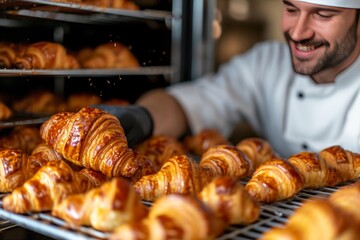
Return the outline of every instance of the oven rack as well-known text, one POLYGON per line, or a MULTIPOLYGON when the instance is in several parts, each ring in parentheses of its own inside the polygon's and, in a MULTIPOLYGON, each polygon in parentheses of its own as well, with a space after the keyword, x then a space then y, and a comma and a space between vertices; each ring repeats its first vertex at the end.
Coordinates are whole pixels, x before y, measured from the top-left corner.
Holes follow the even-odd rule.
MULTIPOLYGON (((234 225, 230 226, 224 231, 222 235, 217 238, 219 240, 235 239, 236 240, 249 240, 258 239, 264 233, 273 227, 283 225, 294 212, 299 207, 306 201, 314 197, 327 198, 331 193, 335 192, 341 187, 356 182, 356 179, 334 187, 327 187, 319 189, 309 189, 301 190, 300 192, 290 199, 285 200, 269 204, 262 204, 259 220, 252 224, 248 225, 234 225)), ((94 240, 105 239, 109 238, 107 233, 101 232, 89 227, 82 227, 74 229, 69 226, 62 220, 52 216, 47 212, 24 215, 12 213, 3 209, 1 200, 0 203, 0 232, 5 230, 7 227, 17 225, 52 238, 58 239, 87 240, 94 240)), ((143 201, 144 205, 151 206, 150 202, 143 201)))
MULTIPOLYGON (((73 14, 79 15, 79 21, 81 22, 80 14, 84 17, 89 16, 107 16, 102 18, 103 21, 108 22, 107 17, 110 17, 110 22, 111 24, 116 16, 122 19, 137 20, 152 20, 169 22, 169 20, 179 16, 174 16, 171 12, 167 11, 147 9, 141 10, 131 10, 107 8, 93 6, 84 4, 70 3, 53 0, 0 0, 0 11, 7 12, 7 10, 11 14, 17 15, 17 11, 19 11, 19 15, 35 17, 40 17, 47 16, 49 19, 62 17, 60 18, 65 21, 69 18, 77 17, 73 14), (43 12, 44 16, 39 12, 43 12), (59 15, 56 13, 62 13, 59 15), (63 15, 65 14, 71 14, 69 15, 63 15)), ((86 19, 91 21, 91 17, 86 19)))

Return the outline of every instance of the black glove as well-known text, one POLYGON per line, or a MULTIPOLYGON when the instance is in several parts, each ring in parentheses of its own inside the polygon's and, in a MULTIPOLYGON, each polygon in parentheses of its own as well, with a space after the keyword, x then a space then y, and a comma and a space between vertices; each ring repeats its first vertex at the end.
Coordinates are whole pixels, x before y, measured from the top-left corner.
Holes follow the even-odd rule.
POLYGON ((113 106, 100 104, 98 105, 92 105, 92 107, 100 109, 105 111, 117 117, 119 120, 124 130, 128 143, 129 147, 132 147, 137 144, 144 140, 152 135, 153 129, 153 121, 151 116, 149 112, 143 107, 137 105, 123 106, 113 106))

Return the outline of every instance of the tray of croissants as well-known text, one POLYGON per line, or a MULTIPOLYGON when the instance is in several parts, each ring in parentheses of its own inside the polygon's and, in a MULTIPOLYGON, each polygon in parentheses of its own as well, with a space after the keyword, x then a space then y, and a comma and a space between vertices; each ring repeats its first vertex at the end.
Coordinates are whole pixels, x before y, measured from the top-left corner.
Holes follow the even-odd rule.
POLYGON ((140 67, 138 59, 129 47, 120 42, 107 42, 94 46, 90 46, 79 49, 71 50, 62 45, 61 43, 49 41, 40 41, 31 43, 15 42, 4 42, 3 40, 0 44, 0 75, 21 76, 29 75, 64 76, 70 77, 73 76, 103 76, 125 74, 150 74, 154 72, 162 71, 166 73, 165 68, 160 66, 140 67))
MULTIPOLYGON (((67 12, 71 12, 80 13, 88 11, 99 12, 105 12, 108 10, 128 10, 132 11, 135 10, 139 10, 140 8, 134 1, 130 0, 2 0, 0 3, 0 8, 5 9, 26 9, 41 10, 67 12)), ((111 12, 116 14, 116 11, 111 12)))
POLYGON ((120 121, 115 116, 94 107, 84 107, 77 111, 65 111, 56 113, 38 127, 30 126, 19 126, 0 139, 0 218, 8 219, 19 225, 58 239, 237 239, 230 233, 240 229, 248 230, 252 226, 259 226, 262 220, 272 221, 281 215, 281 204, 311 189, 327 189, 327 194, 310 196, 292 210, 287 209, 282 212, 287 214, 287 220, 259 230, 258 235, 248 239, 355 239, 360 235, 360 183, 356 183, 360 173, 360 155, 345 149, 338 145, 328 147, 319 152, 301 152, 286 159, 279 156, 267 141, 259 137, 246 138, 233 145, 217 131, 212 129, 205 129, 199 133, 180 140, 165 136, 152 136, 130 149, 120 121), (232 237, 225 237, 226 232, 232 237))

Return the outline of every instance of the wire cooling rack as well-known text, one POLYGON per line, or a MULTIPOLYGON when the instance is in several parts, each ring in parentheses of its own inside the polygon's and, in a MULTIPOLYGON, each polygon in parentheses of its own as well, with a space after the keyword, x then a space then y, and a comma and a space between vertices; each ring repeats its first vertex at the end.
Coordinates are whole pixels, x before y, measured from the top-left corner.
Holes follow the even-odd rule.
MULTIPOLYGON (((260 217, 255 223, 248 225, 232 225, 228 227, 218 239, 219 240, 233 239, 240 240, 247 240, 258 239, 264 233, 273 227, 283 225, 296 209, 301 206, 303 202, 313 197, 327 198, 332 193, 337 191, 342 186, 355 182, 354 180, 335 187, 327 187, 319 189, 306 189, 301 191, 290 199, 269 204, 262 204, 260 217)), ((15 226, 19 226, 55 239, 89 240, 107 239, 109 234, 87 227, 71 228, 67 223, 60 219, 52 216, 50 213, 40 213, 24 215, 12 213, 3 209, 2 204, 2 200, 0 200, 0 232, 15 226)), ((144 201, 143 203, 148 206, 151 206, 151 203, 144 201)), ((4 195, 0 195, 0 199, 2 199, 4 195)))

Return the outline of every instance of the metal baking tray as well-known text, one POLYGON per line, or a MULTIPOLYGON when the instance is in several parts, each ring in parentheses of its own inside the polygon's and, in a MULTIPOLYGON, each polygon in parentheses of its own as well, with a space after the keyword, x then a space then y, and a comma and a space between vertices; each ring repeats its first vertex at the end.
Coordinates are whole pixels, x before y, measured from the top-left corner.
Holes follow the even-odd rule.
POLYGON ((29 70, 25 69, 0 69, 0 76, 15 77, 26 77, 43 76, 70 77, 107 77, 111 76, 132 75, 165 75, 165 76, 173 74, 173 69, 169 66, 155 66, 153 67, 147 67, 116 69, 87 69, 65 70, 49 70, 33 69, 29 70))
POLYGON ((123 18, 125 17, 133 19, 148 20, 154 20, 167 21, 175 17, 181 17, 179 16, 173 16, 171 12, 167 11, 155 10, 128 10, 108 8, 97 7, 88 5, 72 3, 65 3, 60 1, 52 0, 0 0, 0 10, 5 11, 22 10, 24 9, 38 11, 38 10, 56 13, 69 13, 87 15, 96 14, 118 16, 123 18))
MULTIPOLYGON (((329 187, 318 189, 306 189, 301 191, 292 198, 290 199, 269 204, 261 204, 261 213, 258 221, 249 225, 234 225, 230 226, 224 231, 222 235, 217 238, 219 240, 235 239, 236 240, 249 240, 258 239, 264 233, 273 227, 283 225, 296 209, 302 205, 304 201, 312 197, 319 197, 326 198, 332 193, 336 191, 342 186, 350 184, 357 181, 354 180, 335 187, 329 187)), ((2 207, 2 202, 0 199, 0 219, 7 220, 17 225, 52 238, 59 239, 68 239, 81 240, 86 239, 90 240, 101 239, 106 239, 109 237, 106 233, 98 231, 88 227, 82 227, 75 229, 70 228, 64 221, 50 215, 50 213, 40 213, 25 215, 17 214, 6 211, 2 207)), ((151 206, 151 202, 143 202, 146 206, 151 206)))

